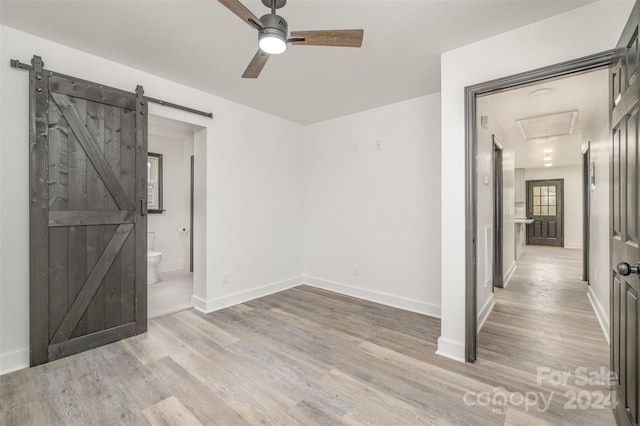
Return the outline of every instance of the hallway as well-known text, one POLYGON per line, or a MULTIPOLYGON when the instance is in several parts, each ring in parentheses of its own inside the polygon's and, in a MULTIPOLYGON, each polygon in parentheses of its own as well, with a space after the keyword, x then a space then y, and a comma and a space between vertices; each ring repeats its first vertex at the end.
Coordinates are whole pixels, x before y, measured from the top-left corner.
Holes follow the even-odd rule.
POLYGON ((496 306, 478 336, 478 351, 479 365, 486 360, 516 367, 524 374, 521 378, 525 387, 519 391, 556 392, 548 413, 536 413, 537 420, 546 419, 551 423, 578 420, 575 416, 579 414, 581 424, 615 424, 612 414, 606 406, 609 402, 609 387, 590 383, 584 385, 583 377, 598 373, 598 379, 609 370, 609 347, 586 294, 586 283, 580 280, 582 254, 580 250, 540 246, 526 246, 513 276, 506 289, 497 289, 495 294, 496 306), (559 383, 564 380, 558 377, 558 372, 569 372, 566 385, 559 383), (592 408, 586 413, 587 406, 592 408))

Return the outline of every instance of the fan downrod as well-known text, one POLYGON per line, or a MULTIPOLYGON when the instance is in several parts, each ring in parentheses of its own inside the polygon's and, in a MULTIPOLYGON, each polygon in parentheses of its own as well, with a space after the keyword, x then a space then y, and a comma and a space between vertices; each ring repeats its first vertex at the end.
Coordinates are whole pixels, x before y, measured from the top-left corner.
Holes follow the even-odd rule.
MULTIPOLYGON (((286 0, 275 0, 275 9, 279 9, 285 6, 286 4, 286 0)), ((272 0, 262 0, 262 2, 266 7, 271 8, 272 8, 272 0)))

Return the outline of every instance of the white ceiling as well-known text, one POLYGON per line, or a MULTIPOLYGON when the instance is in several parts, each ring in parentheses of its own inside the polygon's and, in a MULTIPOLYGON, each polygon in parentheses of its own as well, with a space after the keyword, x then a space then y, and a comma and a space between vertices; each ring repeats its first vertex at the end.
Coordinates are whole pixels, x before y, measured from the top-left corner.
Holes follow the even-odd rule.
MULTIPOLYGON (((361 28, 365 29, 363 46, 359 49, 306 46, 291 46, 283 55, 271 57, 258 80, 240 79, 241 74, 257 50, 257 33, 215 0, 178 0, 168 1, 134 0, 116 2, 110 0, 60 1, 0 0, 0 23, 211 93, 302 124, 308 124, 440 91, 440 53, 585 5, 594 0, 421 0, 403 1, 335 0, 329 1, 291 0, 278 13, 288 20, 290 30, 341 29, 361 28)), ((244 0, 244 4, 258 17, 269 10, 260 1, 244 0)), ((36 52, 24 52, 23 62, 36 52)), ((162 97, 161 92, 149 96, 162 97)))
MULTIPOLYGON (((582 145, 586 137, 594 133, 589 129, 604 129, 608 124, 608 68, 597 71, 511 90, 479 98, 478 109, 480 115, 489 115, 489 121, 500 128, 508 142, 513 145, 516 168, 527 168, 544 167, 544 148, 552 148, 551 156, 553 167, 582 165, 582 145), (525 140, 522 130, 517 121, 524 118, 540 116, 567 111, 578 111, 578 117, 572 135, 567 135, 525 140), (532 92, 543 88, 552 89, 548 93, 541 95, 532 95, 532 92)), ((549 134, 558 133, 554 130, 549 130, 549 134)))

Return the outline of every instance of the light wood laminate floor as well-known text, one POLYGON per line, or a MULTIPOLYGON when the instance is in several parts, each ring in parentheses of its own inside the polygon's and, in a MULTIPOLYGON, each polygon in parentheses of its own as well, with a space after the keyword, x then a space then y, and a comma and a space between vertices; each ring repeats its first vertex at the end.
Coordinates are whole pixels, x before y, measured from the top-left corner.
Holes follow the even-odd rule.
POLYGON ((441 324, 435 319, 306 286, 302 286, 206 315, 189 310, 150 320, 146 334, 44 365, 0 377, 0 425, 76 424, 80 425, 109 424, 222 424, 334 425, 345 424, 399 425, 431 424, 442 425, 554 424, 599 425, 614 424, 610 411, 599 409, 565 409, 566 392, 605 392, 605 386, 579 386, 576 382, 576 367, 594 370, 608 366, 608 349, 585 294, 585 285, 575 278, 580 252, 532 249, 523 255, 511 284, 496 294, 497 305, 479 336, 479 362, 466 365, 434 354, 441 324), (536 381, 537 367, 548 367, 553 371, 569 371, 567 385, 536 381), (512 402, 502 406, 500 396, 512 402))

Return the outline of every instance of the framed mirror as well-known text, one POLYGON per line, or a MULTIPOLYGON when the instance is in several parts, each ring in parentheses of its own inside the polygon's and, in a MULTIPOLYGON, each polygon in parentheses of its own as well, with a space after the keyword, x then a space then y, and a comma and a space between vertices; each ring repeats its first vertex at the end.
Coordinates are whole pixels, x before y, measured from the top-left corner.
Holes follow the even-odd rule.
POLYGON ((162 154, 154 153, 149 152, 147 162, 148 191, 147 202, 148 214, 159 214, 164 212, 163 205, 163 183, 162 154))

